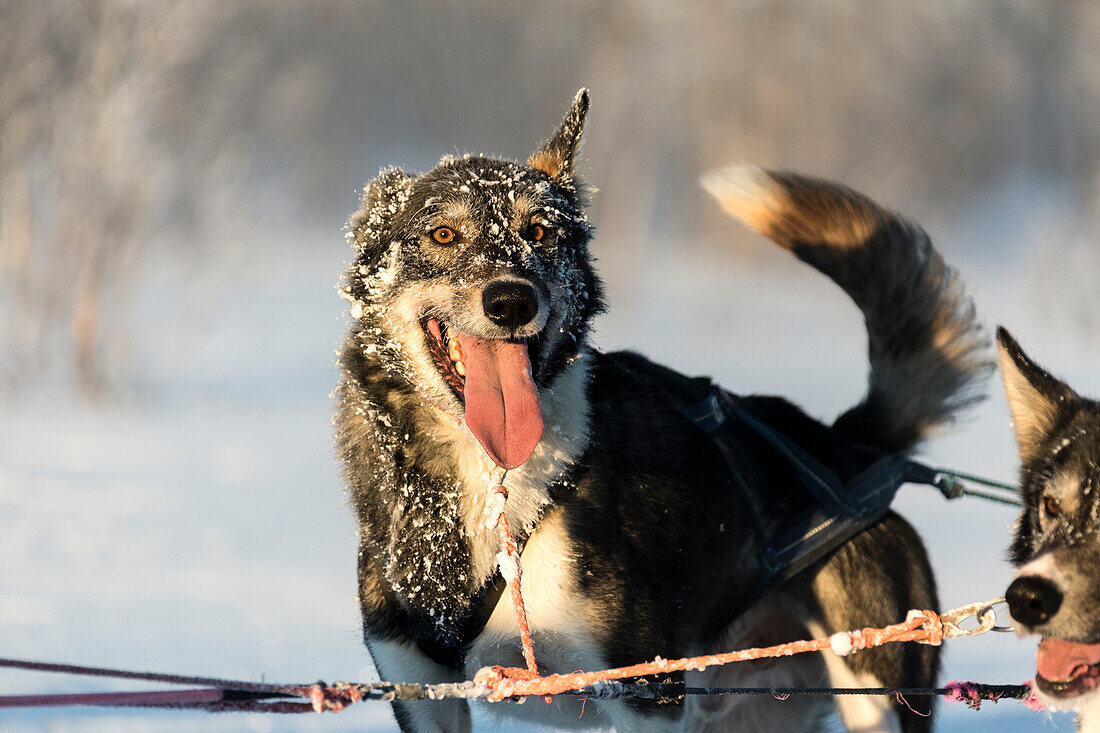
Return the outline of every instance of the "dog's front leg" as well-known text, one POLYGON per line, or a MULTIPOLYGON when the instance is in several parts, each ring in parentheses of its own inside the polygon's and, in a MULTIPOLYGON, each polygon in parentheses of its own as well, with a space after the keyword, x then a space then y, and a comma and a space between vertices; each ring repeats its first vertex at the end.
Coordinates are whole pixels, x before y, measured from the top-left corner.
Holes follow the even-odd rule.
MULTIPOLYGON (((463 679, 460 672, 436 663, 424 654, 415 643, 403 638, 380 639, 368 638, 367 645, 379 674, 383 680, 391 682, 429 683, 459 682, 463 679)), ((444 700, 396 701, 392 703, 395 716, 402 731, 409 733, 462 733, 471 731, 472 727, 469 705, 462 699, 446 699, 444 700)))

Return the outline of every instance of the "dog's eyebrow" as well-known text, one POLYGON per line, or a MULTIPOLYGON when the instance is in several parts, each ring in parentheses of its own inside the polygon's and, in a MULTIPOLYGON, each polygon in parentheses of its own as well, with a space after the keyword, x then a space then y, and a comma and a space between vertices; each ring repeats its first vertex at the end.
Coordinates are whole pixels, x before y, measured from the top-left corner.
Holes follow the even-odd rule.
POLYGON ((436 226, 441 219, 458 226, 468 224, 470 219, 470 208, 467 202, 460 200, 449 200, 438 198, 425 203, 424 210, 433 219, 427 225, 428 229, 436 226))
POLYGON ((512 197, 513 207, 513 223, 521 226, 527 224, 539 210, 536 206, 534 200, 530 197, 524 194, 519 194, 512 197))
POLYGON ((1080 490, 1084 481, 1084 477, 1077 475, 1072 471, 1066 470, 1060 470, 1055 472, 1051 478, 1047 480, 1042 488, 1041 496, 1054 496, 1061 502, 1067 513, 1074 513, 1078 508, 1081 502, 1080 490))

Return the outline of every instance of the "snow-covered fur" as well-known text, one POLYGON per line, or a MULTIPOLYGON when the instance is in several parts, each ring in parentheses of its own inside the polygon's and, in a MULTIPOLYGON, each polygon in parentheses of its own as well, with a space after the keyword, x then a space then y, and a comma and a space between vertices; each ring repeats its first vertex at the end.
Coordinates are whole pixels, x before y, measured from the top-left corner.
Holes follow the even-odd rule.
MULTIPOLYGON (((538 662, 543 672, 567 672, 772 643, 899 621, 908 609, 937 607, 933 577, 920 539, 904 520, 891 512, 800 575, 758 597, 764 574, 761 532, 772 531, 814 502, 787 462, 752 430, 733 420, 709 436, 682 412, 710 394, 711 386, 628 352, 602 353, 589 343, 590 322, 603 306, 601 285, 591 263, 585 187, 575 168, 589 97, 582 89, 557 132, 523 164, 480 157, 446 158, 424 175, 388 169, 369 185, 348 232, 356 254, 341 287, 353 321, 341 355, 335 420, 337 446, 360 528, 359 587, 365 640, 383 679, 425 682, 468 680, 481 665, 522 665, 511 599, 496 600, 498 539, 488 518, 491 490, 508 466, 506 515, 523 545, 523 590, 538 662), (767 497, 751 519, 746 497, 767 497)), ((972 313, 958 283, 919 229, 836 184, 754 170, 724 173, 707 184, 728 208, 838 281, 862 307, 871 332, 872 372, 869 398, 830 428, 777 397, 740 397, 745 408, 790 437, 846 481, 890 450, 907 450, 960 407, 983 369, 972 313), (730 206, 731 182, 737 182, 741 210, 730 206)), ((619 730, 742 730, 781 712, 790 729, 811 730, 839 715, 855 729, 928 730, 929 719, 880 701, 722 699, 588 702, 565 699, 488 706, 491 713, 564 727, 614 726, 619 730)), ((695 684, 826 684, 830 681, 922 687, 934 683, 939 650, 920 645, 891 645, 827 662, 816 655, 661 678, 695 684)), ((403 730, 467 730, 471 724, 466 702, 394 703, 403 730)), ((923 697, 909 703, 924 712, 931 704, 923 697)))
POLYGON ((1002 371, 1022 461, 1021 484, 1025 504, 1017 523, 1010 556, 1020 570, 1006 593, 1011 612, 1022 633, 1040 635, 1035 686, 1042 700, 1052 708, 1078 711, 1080 731, 1100 731, 1100 505, 1100 402, 1083 397, 1032 361, 1005 329, 998 332, 1002 371))

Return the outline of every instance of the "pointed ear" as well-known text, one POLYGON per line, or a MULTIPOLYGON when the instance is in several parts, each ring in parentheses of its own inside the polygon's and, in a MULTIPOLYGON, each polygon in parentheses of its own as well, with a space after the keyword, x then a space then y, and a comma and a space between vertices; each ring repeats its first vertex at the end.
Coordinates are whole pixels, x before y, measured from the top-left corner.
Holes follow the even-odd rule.
POLYGON ((410 187, 413 179, 397 166, 382 169, 377 177, 365 186, 360 209, 352 216, 348 223, 348 237, 359 252, 364 252, 379 242, 383 234, 389 230, 395 215, 401 212, 408 200, 410 187))
POLYGON ((1025 461, 1034 456, 1045 438, 1055 426, 1059 412, 1065 403, 1076 398, 1076 394, 1068 385, 1052 376, 1032 361, 1005 328, 999 327, 997 333, 999 356, 1008 402, 1013 416, 1015 432, 1021 455, 1025 461))
POLYGON ((576 94, 570 109, 559 128, 544 146, 529 157, 527 164, 553 178, 560 179, 573 177, 575 159, 580 147, 589 104, 588 90, 582 87, 576 94))

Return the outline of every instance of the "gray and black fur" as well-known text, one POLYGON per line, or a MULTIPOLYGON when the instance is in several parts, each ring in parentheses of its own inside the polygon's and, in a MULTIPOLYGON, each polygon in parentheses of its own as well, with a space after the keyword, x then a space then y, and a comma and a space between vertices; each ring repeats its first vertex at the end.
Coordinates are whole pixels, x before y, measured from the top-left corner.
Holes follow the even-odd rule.
MULTIPOLYGON (((937 608, 933 577, 920 539, 906 522, 892 512, 808 570, 758 600, 753 594, 763 577, 760 529, 747 517, 746 496, 765 497, 760 508, 765 529, 772 529, 813 502, 787 464, 758 434, 733 420, 710 437, 682 413, 710 393, 710 380, 688 377, 631 352, 600 353, 587 340, 591 320, 604 305, 588 249, 593 230, 585 214, 585 189, 574 168, 589 98, 582 89, 558 132, 523 165, 481 157, 449 158, 417 177, 390 168, 369 185, 349 231, 357 252, 343 283, 354 321, 343 350, 335 420, 337 445, 361 531, 359 586, 366 642, 384 679, 457 682, 485 664, 520 664, 518 638, 506 597, 481 630, 469 623, 495 573, 495 535, 480 513, 487 487, 499 477, 462 424, 463 398, 422 325, 431 319, 482 338, 526 342, 547 428, 530 460, 507 474, 509 520, 525 542, 523 582, 535 647, 543 672, 562 672, 789 641, 817 634, 897 622, 912 608, 937 608), (486 325, 480 294, 499 281, 530 287, 533 321, 509 330, 486 325), (439 225, 459 229, 462 246, 440 246, 431 238, 439 225), (548 234, 533 242, 532 221, 548 234)), ((868 396, 829 427, 780 397, 743 397, 741 404, 847 480, 888 451, 908 451, 973 398, 972 388, 986 373, 981 334, 960 284, 919 228, 842 186, 803 177, 738 167, 712 175, 705 184, 725 208, 837 281, 864 311, 870 338, 871 372, 868 396)), ((832 701, 721 699, 665 702, 590 702, 585 710, 571 700, 492 706, 492 712, 565 727, 614 726, 621 730, 742 730, 757 727, 815 728, 836 711, 832 701)), ((845 684, 932 685, 938 669, 938 649, 915 645, 893 645, 840 658, 825 656, 738 665, 686 676, 689 683, 845 684)), ((885 699, 840 701, 841 715, 850 724, 928 731, 931 723, 885 699)), ((466 730, 471 723, 465 702, 395 704, 397 718, 404 730, 466 730)), ((927 698, 908 701, 918 710, 928 710, 927 698)))
POLYGON ((1066 680, 1050 680, 1037 675, 1037 689, 1050 705, 1088 712, 1083 718, 1100 731, 1100 694, 1091 689, 1100 677, 1100 648, 1088 650, 1084 647, 1100 644, 1100 408, 1100 402, 1083 397, 1030 359, 1006 329, 998 330, 1001 364, 1021 459, 1020 482, 1024 503, 1010 550, 1011 559, 1020 571, 1006 593, 1012 614, 1022 632, 1081 645, 1083 675, 1066 680))

